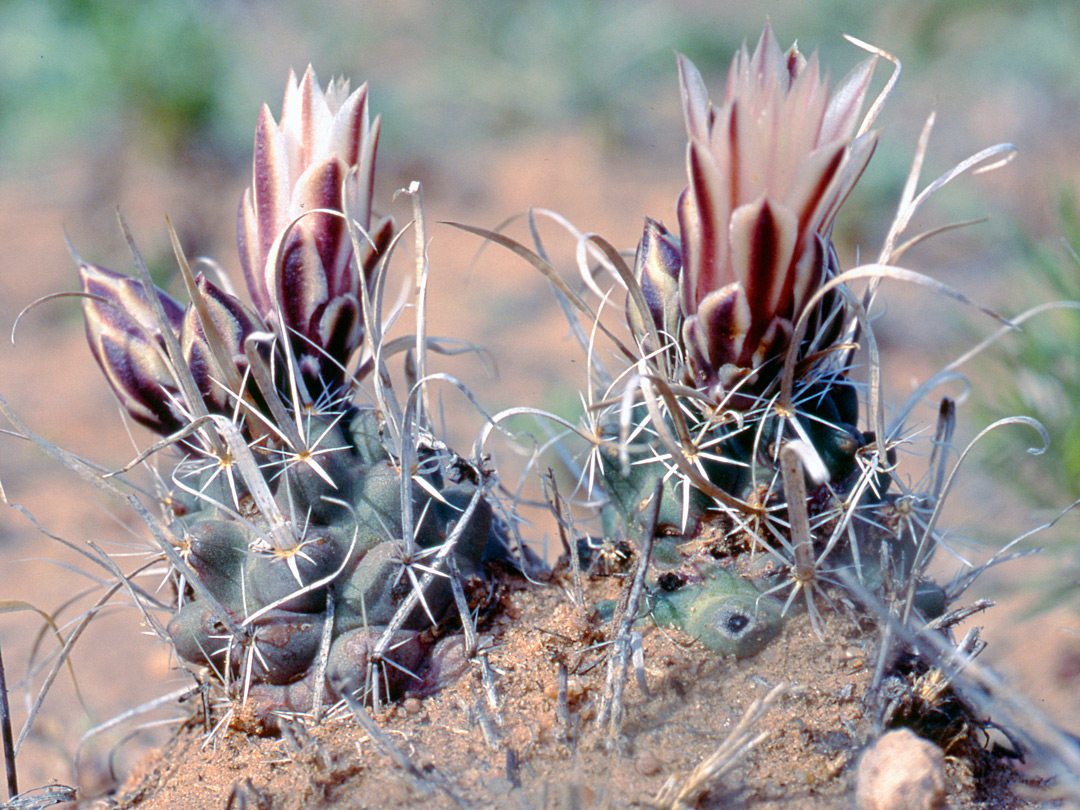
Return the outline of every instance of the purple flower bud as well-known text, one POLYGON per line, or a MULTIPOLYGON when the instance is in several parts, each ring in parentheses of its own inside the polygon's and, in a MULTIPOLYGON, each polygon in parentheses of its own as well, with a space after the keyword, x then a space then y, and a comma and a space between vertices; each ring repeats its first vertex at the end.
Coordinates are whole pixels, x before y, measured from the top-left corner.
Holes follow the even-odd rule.
MULTIPOLYGON (((211 412, 228 414, 233 408, 240 391, 228 391, 229 379, 218 366, 197 311, 190 303, 183 316, 180 340, 184 358, 188 365, 204 401, 211 412)), ((242 376, 249 365, 244 350, 244 340, 250 334, 260 329, 256 318, 233 296, 222 290, 200 274, 196 279, 196 284, 232 366, 242 376)))
MULTIPOLYGON (((648 315, 656 329, 662 343, 677 343, 681 329, 681 314, 679 306, 679 282, 682 265, 681 247, 678 239, 674 236, 660 223, 650 218, 646 218, 644 232, 636 251, 634 273, 648 308, 648 315)), ((646 351, 655 351, 660 347, 652 346, 648 338, 647 326, 637 307, 628 297, 627 306, 627 318, 635 337, 646 351)))
POLYGON ((184 419, 173 403, 178 396, 179 387, 166 352, 161 328, 170 328, 175 335, 180 331, 184 313, 179 304, 163 292, 157 291, 168 324, 160 323, 140 281, 83 261, 79 267, 82 290, 89 296, 83 299, 87 336, 91 351, 120 401, 136 421, 165 436, 184 425, 184 419))

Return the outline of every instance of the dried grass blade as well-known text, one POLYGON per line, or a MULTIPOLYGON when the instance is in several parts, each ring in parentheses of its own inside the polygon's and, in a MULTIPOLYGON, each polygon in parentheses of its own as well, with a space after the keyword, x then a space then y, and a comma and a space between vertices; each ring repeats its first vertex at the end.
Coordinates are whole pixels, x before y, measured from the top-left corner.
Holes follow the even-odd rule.
POLYGON ((931 483, 931 494, 935 501, 939 498, 945 481, 947 457, 951 445, 956 423, 956 406, 955 401, 948 397, 942 397, 929 466, 933 479, 931 483))
POLYGON ((136 576, 159 563, 161 558, 157 557, 138 568, 129 575, 125 575, 106 552, 92 541, 87 541, 89 546, 100 555, 103 563, 118 580, 124 584, 135 604, 142 614, 144 620, 160 640, 168 641, 169 637, 165 629, 157 619, 146 608, 143 597, 137 590, 132 580, 136 576))
POLYGON ((810 533, 804 468, 799 450, 794 446, 797 442, 788 442, 781 450, 780 456, 785 500, 787 508, 793 555, 798 574, 812 575, 814 567, 813 550, 810 533))
POLYGON ((1049 446, 1050 438, 1044 426, 1034 418, 1023 416, 1014 416, 997 420, 979 432, 962 451, 947 478, 932 512, 926 523, 918 543, 908 582, 904 608, 901 615, 903 623, 907 624, 913 604, 916 586, 923 569, 929 562, 934 542, 934 530, 945 503, 962 465, 975 445, 985 436, 999 428, 1015 424, 1025 425, 1037 431, 1042 439, 1042 446, 1033 446, 1027 450, 1031 455, 1039 455, 1049 446))
POLYGON ((570 557, 572 569, 573 597, 574 604, 579 607, 585 607, 585 601, 581 567, 576 539, 573 535, 572 516, 568 510, 564 516, 563 506, 564 502, 558 490, 558 486, 553 471, 549 468, 547 474, 542 477, 542 483, 550 507, 555 516, 561 543, 565 551, 570 557))
MULTIPOLYGON (((17 329, 23 317, 38 306, 53 300, 68 298, 73 298, 98 302, 106 306, 115 306, 115 302, 99 295, 72 291, 47 294, 36 299, 21 309, 14 320, 10 335, 10 340, 13 346, 16 344, 16 337, 17 329)), ((76 259, 77 263, 81 262, 69 243, 69 248, 76 259)))
POLYGON ((608 662, 604 696, 597 718, 597 726, 601 728, 607 723, 609 738, 613 739, 618 732, 622 714, 622 700, 631 650, 629 641, 630 631, 637 618, 639 604, 644 587, 645 576, 650 563, 653 544, 657 529, 662 498, 663 482, 661 478, 656 483, 652 495, 649 514, 641 538, 637 562, 625 604, 620 606, 621 612, 617 619, 617 628, 608 662))
POLYGON ((138 706, 127 710, 92 728, 85 732, 77 743, 73 756, 74 763, 78 763, 80 753, 83 747, 90 739, 131 719, 174 702, 181 702, 197 693, 200 687, 187 686, 164 695, 160 696, 138 706))
POLYGON ((462 576, 455 556, 451 555, 448 562, 452 592, 461 623, 464 636, 464 650, 466 658, 471 659, 476 652, 478 643, 476 623, 469 608, 466 595, 462 583, 462 576))
MULTIPOLYGON (((4 613, 24 611, 31 611, 37 614, 52 630, 62 650, 66 643, 53 617, 30 604, 21 600, 0 600, 0 614, 4 613)), ((89 708, 82 695, 72 663, 68 662, 67 666, 75 693, 81 707, 89 713, 89 708)), ((38 645, 41 641, 40 634, 34 646, 36 651, 38 645)))
MULTIPOLYGON (((326 683, 326 673, 332 640, 332 633, 336 609, 333 588, 327 588, 326 614, 317 657, 314 683, 320 685, 326 683)), ((315 688, 312 709, 313 724, 317 725, 321 722, 323 713, 323 698, 324 688, 315 688)))
POLYGON ((989 568, 1016 558, 1040 552, 1039 548, 1028 549, 1019 552, 1009 553, 1012 548, 1037 533, 1053 527, 1066 515, 1080 505, 1080 499, 1077 499, 1063 509, 1051 520, 1031 529, 1012 540, 996 552, 986 562, 974 569, 956 577, 947 589, 947 601, 950 603, 958 599, 977 578, 989 568))
POLYGON ((18 794, 18 790, 15 747, 14 749, 8 692, 2 654, 0 650, 0 738, 2 738, 6 778, 9 799, 14 799, 18 794))
MULTIPOLYGON (((158 321, 160 336, 164 342, 174 373, 183 393, 188 411, 196 418, 210 415, 191 371, 184 360, 180 344, 169 323, 147 267, 135 243, 134 238, 124 217, 117 211, 120 226, 134 261, 146 298, 153 310, 158 321)), ((211 428, 203 433, 217 456, 223 458, 226 452, 220 438, 211 428)))
POLYGON ((83 617, 69 635, 42 685, 37 697, 31 707, 15 745, 16 755, 30 730, 37 715, 61 667, 65 665, 70 665, 69 658, 71 650, 82 633, 97 613, 123 585, 120 581, 109 588, 93 607, 85 613, 83 617))
MULTIPOLYGON (((641 288, 634 274, 621 255, 608 241, 595 234, 588 234, 583 237, 586 241, 597 245, 610 262, 627 289, 628 293, 639 313, 642 322, 645 326, 651 346, 655 347, 658 352, 667 342, 661 340, 649 307, 641 288)), ((658 353, 663 369, 663 375, 666 379, 674 376, 667 360, 668 353, 658 353)))
POLYGON ((673 810, 690 810, 696 807, 705 794, 716 787, 718 781, 736 765, 755 747, 770 736, 770 731, 757 732, 762 720, 788 689, 787 683, 780 683, 748 707, 738 723, 715 751, 697 766, 677 793, 673 783, 666 784, 654 801, 655 805, 673 810))
POLYGON ((1060 300, 1042 304, 1029 309, 1010 319, 1007 325, 1000 328, 992 334, 944 367, 943 371, 952 371, 972 359, 1007 334, 1018 331, 1018 327, 1028 320, 1044 312, 1062 309, 1080 311, 1080 301, 1066 300, 1060 300))
POLYGON ((426 322, 429 267, 427 248, 426 219, 424 214, 422 185, 417 181, 413 181, 404 193, 411 197, 415 227, 415 261, 416 331, 416 352, 421 390, 417 420, 421 422, 427 419, 430 407, 426 382, 428 376, 426 322))
POLYGON ((219 619, 237 639, 242 631, 217 599, 194 573, 179 553, 168 528, 155 519, 138 498, 122 490, 86 461, 46 440, 29 429, 0 394, 0 411, 21 433, 23 437, 33 441, 49 456, 99 490, 122 501, 137 514, 150 531, 155 541, 175 568, 184 575, 189 583, 207 602, 215 607, 215 618, 219 619))
POLYGON ((200 325, 208 344, 218 377, 231 390, 244 401, 245 407, 250 404, 244 396, 241 376, 227 349, 223 338, 196 283, 191 267, 181 246, 178 235, 169 218, 165 216, 172 246, 187 293, 198 317, 200 325))
MULTIPOLYGON (((610 382, 610 375, 604 367, 593 357, 593 353, 590 349, 591 342, 586 336, 574 312, 573 305, 556 284, 552 288, 557 302, 567 322, 568 326, 586 357, 592 359, 601 380, 604 385, 610 382)), ((536 221, 535 210, 530 208, 527 218, 529 228, 537 254, 550 265, 550 259, 543 244, 536 221)), ((542 213, 551 214, 542 209, 542 213)))

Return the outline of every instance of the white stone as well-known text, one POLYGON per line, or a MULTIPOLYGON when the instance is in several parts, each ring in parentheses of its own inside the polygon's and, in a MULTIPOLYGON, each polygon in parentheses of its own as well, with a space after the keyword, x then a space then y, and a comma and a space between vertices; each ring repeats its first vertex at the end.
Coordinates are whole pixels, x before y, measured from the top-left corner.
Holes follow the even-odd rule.
POLYGON ((857 770, 856 802, 859 810, 940 810, 945 807, 944 755, 940 748, 904 728, 886 733, 861 755, 857 770))

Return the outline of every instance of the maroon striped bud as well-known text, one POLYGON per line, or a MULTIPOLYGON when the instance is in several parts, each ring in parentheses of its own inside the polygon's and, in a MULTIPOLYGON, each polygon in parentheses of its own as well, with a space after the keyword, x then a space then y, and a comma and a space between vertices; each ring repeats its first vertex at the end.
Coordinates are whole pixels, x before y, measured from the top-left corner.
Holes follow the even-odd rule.
POLYGON ((120 401, 136 421, 161 434, 167 435, 186 423, 177 404, 180 388, 165 347, 162 328, 171 329, 174 335, 180 332, 184 312, 180 305, 162 291, 157 292, 167 323, 161 323, 140 281, 93 264, 80 262, 79 271, 82 288, 86 296, 83 300, 87 336, 91 351, 120 401))

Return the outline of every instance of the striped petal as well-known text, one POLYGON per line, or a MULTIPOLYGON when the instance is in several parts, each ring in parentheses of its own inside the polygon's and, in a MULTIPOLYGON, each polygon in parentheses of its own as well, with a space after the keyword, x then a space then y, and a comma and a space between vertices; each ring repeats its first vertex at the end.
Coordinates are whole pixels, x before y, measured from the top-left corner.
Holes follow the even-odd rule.
POLYGON ((731 217, 729 234, 732 269, 737 282, 745 291, 753 322, 752 332, 759 336, 764 333, 773 317, 786 305, 790 307, 795 274, 790 272, 794 251, 798 237, 798 221, 794 214, 782 206, 773 205, 767 198, 741 206, 734 211, 731 217))
MULTIPOLYGON (((806 60, 794 47, 782 52, 768 24, 751 54, 745 45, 736 53, 729 70, 722 104, 711 105, 701 75, 685 57, 678 56, 679 84, 687 135, 687 186, 678 204, 682 267, 679 285, 684 347, 694 378, 717 382, 735 376, 720 372, 725 363, 742 367, 742 377, 786 351, 792 327, 815 290, 832 271, 826 266, 834 254, 828 240, 835 216, 868 162, 877 138, 871 132, 853 139, 876 60, 862 61, 831 94, 827 77, 822 78, 816 53, 806 60)), ((770 385, 771 379, 766 373, 755 384, 770 385)), ((664 312, 664 306, 652 302, 649 310, 664 312)), ((810 345, 820 345, 810 334, 810 345)))
MULTIPOLYGON (((639 285, 648 310, 647 316, 652 322, 663 341, 678 340, 681 318, 678 295, 682 261, 679 240, 672 236, 662 224, 647 217, 642 238, 639 242, 635 258, 635 277, 639 285)), ((658 349, 647 340, 648 332, 644 318, 647 313, 641 313, 628 296, 627 305, 628 321, 637 340, 650 352, 658 349)))
POLYGON ((336 79, 323 91, 310 65, 300 78, 289 74, 279 124, 264 106, 257 125, 253 186, 243 199, 238 217, 238 243, 242 264, 256 310, 268 323, 278 323, 291 335, 290 341, 305 355, 333 352, 333 361, 343 365, 362 340, 362 330, 354 326, 344 329, 327 327, 320 319, 336 298, 358 298, 361 283, 370 283, 369 272, 392 237, 393 221, 388 218, 372 222, 374 170, 380 124, 369 120, 367 84, 350 93, 348 82, 336 79), (375 246, 365 245, 356 259, 344 215, 370 235, 375 246), (307 213, 322 208, 338 214, 307 213), (293 228, 283 239, 284 230, 295 221, 293 228))
MULTIPOLYGON (((196 309, 190 305, 185 312, 181 333, 181 346, 185 360, 191 371, 204 401, 211 412, 226 413, 234 406, 236 391, 232 396, 226 391, 228 378, 218 366, 196 309)), ((244 351, 244 341, 249 334, 259 329, 255 319, 237 298, 224 291, 200 274, 196 280, 196 285, 232 364, 242 377, 249 364, 244 351)))
POLYGON ((715 384, 724 365, 736 363, 743 354, 746 337, 751 325, 751 312, 742 286, 733 283, 709 294, 702 303, 697 314, 686 321, 683 336, 693 377, 698 384, 715 384))
POLYGON ((183 310, 173 299, 160 290, 155 290, 168 323, 161 324, 140 281, 83 261, 79 267, 81 286, 87 296, 83 300, 87 339, 92 353, 120 401, 137 422, 163 435, 173 432, 183 424, 182 416, 172 404, 180 390, 164 347, 163 328, 178 334, 182 324, 183 310))

